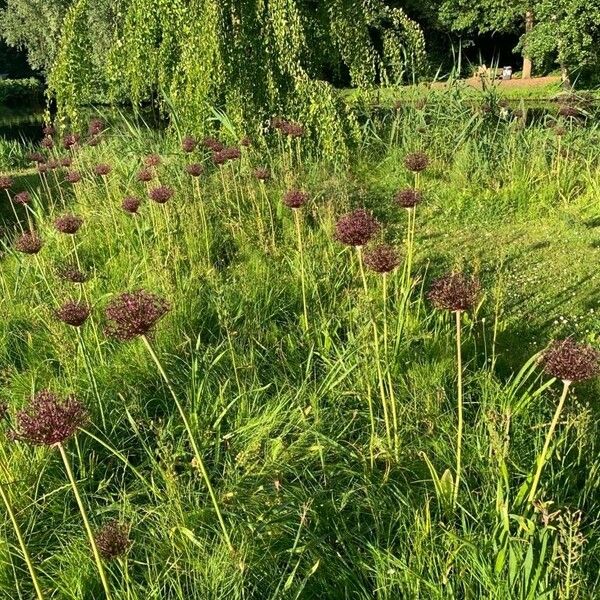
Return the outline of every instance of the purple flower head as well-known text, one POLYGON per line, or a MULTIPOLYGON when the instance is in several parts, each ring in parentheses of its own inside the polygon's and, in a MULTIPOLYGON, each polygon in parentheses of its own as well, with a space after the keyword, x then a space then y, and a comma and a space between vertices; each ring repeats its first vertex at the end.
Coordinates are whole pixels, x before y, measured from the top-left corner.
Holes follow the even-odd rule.
POLYGON ((144 163, 146 167, 156 167, 160 165, 162 161, 161 156, 155 153, 150 155, 149 155, 144 158, 144 163))
POLYGON ((304 126, 296 122, 288 121, 283 121, 279 129, 285 135, 292 138, 299 138, 304 136, 305 132, 304 126))
POLYGON ((52 138, 53 137, 47 136, 45 137, 44 137, 40 143, 42 147, 48 149, 52 149, 54 146, 54 142, 52 138))
POLYGON ((59 217, 55 219, 54 224, 56 230, 62 233, 69 234, 75 234, 80 228, 83 223, 83 218, 75 215, 70 214, 66 214, 59 217))
POLYGON ((62 280, 67 281, 72 283, 81 284, 86 282, 88 278, 87 274, 80 270, 76 265, 70 264, 66 264, 61 266, 57 270, 57 274, 62 280))
POLYGON ((88 420, 88 415, 84 406, 73 396, 69 396, 62 401, 57 395, 48 390, 41 390, 35 394, 27 408, 17 413, 16 418, 16 427, 11 436, 15 440, 24 441, 33 445, 45 445, 50 446, 64 442, 74 435, 80 427, 84 426, 88 420))
POLYGON ((10 189, 13 185, 14 181, 13 180, 10 176, 0 176, 0 189, 2 190, 6 190, 10 189))
POLYGON ((88 135, 92 137, 99 135, 105 128, 105 124, 100 118, 94 118, 90 120, 88 127, 88 135))
POLYGON ((43 243, 41 239, 36 232, 24 232, 15 242, 15 249, 19 252, 27 254, 37 254, 41 250, 43 243))
POLYGON ((572 119, 577 118, 581 116, 581 112, 578 108, 574 106, 567 105, 565 106, 561 106, 558 111, 559 116, 572 119))
POLYGON ((66 175, 66 179, 69 183, 74 184, 80 182, 82 178, 79 172, 77 171, 68 171, 66 175))
POLYGON ((129 537, 129 526, 114 520, 106 523, 95 535, 95 542, 101 556, 106 560, 110 560, 125 555, 132 543, 129 537))
POLYGON ((68 156, 64 157, 62 157, 59 162, 62 167, 67 168, 71 167, 72 163, 72 158, 68 156))
POLYGON ((249 136, 244 136, 240 141, 240 146, 247 148, 252 146, 252 142, 249 136))
POLYGON ((42 175, 48 173, 49 169, 49 168, 47 163, 38 163, 37 166, 37 170, 40 175, 42 175))
POLYGON ((335 239, 344 244, 357 247, 361 247, 367 244, 380 229, 380 224, 370 213, 363 209, 358 209, 340 217, 337 222, 335 228, 335 239))
POLYGON ((254 169, 253 173, 256 179, 265 182, 271 179, 271 174, 270 170, 266 167, 258 167, 254 169))
POLYGON ((423 195, 421 191, 413 188, 406 188, 401 190, 397 193, 395 197, 395 201, 400 207, 408 209, 413 208, 417 205, 421 203, 423 199, 423 195))
POLYGON ((424 171, 428 167, 430 160, 428 156, 424 152, 419 151, 412 153, 406 155, 404 161, 405 167, 409 170, 416 173, 424 171))
POLYGON ((80 135, 76 133, 67 133, 63 138, 63 145, 64 149, 69 150, 73 149, 79 143, 80 139, 80 135))
POLYGON ((100 163, 94 167, 93 171, 95 175, 103 177, 108 175, 112 170, 112 166, 108 164, 104 163, 100 163))
POLYGON ((151 181, 154 177, 154 175, 150 170, 143 168, 145 169, 141 169, 137 174, 137 177, 138 181, 143 182, 147 182, 151 181))
POLYGON ((55 134, 55 128, 52 124, 48 124, 43 127, 42 131, 44 136, 51 136, 55 134))
POLYGON ((309 196, 306 192, 296 189, 291 189, 286 192, 283 197, 283 203, 288 207, 293 209, 297 209, 301 207, 308 202, 309 196))
POLYGON ((137 213, 140 206, 141 202, 137 197, 131 196, 126 196, 122 202, 122 209, 126 212, 133 214, 137 213))
POLYGON ((194 137, 189 136, 187 136, 182 139, 181 146, 183 151, 187 153, 191 153, 195 150, 197 146, 197 142, 194 137))
POLYGON ((44 163, 46 160, 45 156, 42 153, 38 152, 33 152, 28 155, 28 157, 31 162, 38 163, 44 163))
POLYGON ((226 155, 224 151, 223 150, 221 151, 213 152, 212 157, 213 163, 218 166, 225 164, 228 160, 226 155))
POLYGON ((60 164, 59 160, 55 159, 49 159, 46 164, 47 168, 50 170, 55 170, 59 168, 60 164))
POLYGON ((13 198, 13 202, 16 204, 24 205, 29 203, 31 199, 29 192, 25 191, 24 191, 17 193, 13 198))
POLYGON ((106 319, 107 323, 105 329, 106 334, 110 337, 123 341, 131 340, 139 336, 151 333, 157 323, 170 309, 169 304, 162 298, 152 293, 142 290, 129 293, 124 293, 112 300, 105 310, 106 319))
POLYGON ((428 293, 428 298, 435 308, 452 311, 453 312, 469 310, 476 304, 480 294, 480 286, 479 282, 475 277, 469 276, 463 273, 451 273, 434 280, 428 293))
POLYGON ((203 174, 204 168, 201 164, 197 163, 193 163, 185 166, 185 171, 191 176, 196 177, 198 177, 203 174))
POLYGON ((77 301, 69 300, 63 304, 60 308, 55 311, 55 315, 57 319, 69 325, 76 327, 82 326, 88 318, 90 314, 90 308, 85 304, 77 301))
POLYGON ((560 137, 564 136, 567 132, 567 129, 564 127, 560 125, 556 125, 554 128, 554 132, 556 136, 560 137))
POLYGON ((367 267, 373 271, 379 273, 388 273, 393 271, 398 265, 400 261, 398 253, 394 247, 384 244, 376 246, 364 253, 364 262, 367 267))
POLYGON ((215 138, 211 137, 207 137, 203 139, 202 144, 204 147, 216 153, 220 152, 224 149, 224 145, 220 141, 215 138))
POLYGON ((149 191, 149 197, 155 202, 161 204, 165 203, 171 199, 174 193, 173 189, 169 186, 165 185, 161 185, 155 188, 154 188, 149 191))
POLYGON ((101 141, 101 137, 99 136, 93 136, 89 138, 87 142, 89 146, 94 147, 98 146, 99 145, 101 141))
POLYGON ((575 382, 595 378, 600 372, 600 351, 588 345, 575 342, 571 337, 561 340, 555 340, 543 354, 541 361, 545 372, 553 377, 570 382, 575 382))
POLYGON ((235 160, 240 158, 241 156, 241 152, 239 148, 234 146, 231 147, 223 148, 222 152, 223 156, 228 160, 235 160))

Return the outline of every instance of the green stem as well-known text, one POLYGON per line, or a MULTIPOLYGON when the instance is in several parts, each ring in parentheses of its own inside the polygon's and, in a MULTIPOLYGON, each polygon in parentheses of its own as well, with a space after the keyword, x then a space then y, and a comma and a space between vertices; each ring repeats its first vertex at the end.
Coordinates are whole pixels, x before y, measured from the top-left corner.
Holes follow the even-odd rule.
POLYGON ((300 219, 298 209, 293 209, 294 218, 297 238, 301 272, 301 282, 303 302, 304 329, 308 332, 309 325, 308 318, 306 294, 305 273, 304 257, 300 219))
POLYGON ((462 447, 463 421, 463 397, 462 374, 462 361, 461 338, 461 310, 455 311, 456 323, 456 339, 457 361, 457 397, 458 419, 457 444, 456 457, 456 473, 454 493, 454 505, 457 501, 460 483, 461 471, 462 447))
POLYGON ((107 578, 102 561, 94 537, 89 521, 88 517, 76 484, 68 457, 62 443, 57 444, 59 450, 77 503, 79 508, 80 512, 89 540, 105 594, 107 600, 112 598, 107 578))
POLYGON ((142 336, 145 345, 169 390, 179 412, 181 417, 194 453, 195 461, 197 468, 199 469, 204 480, 224 536, 225 541, 230 551, 234 553, 234 548, 222 515, 215 493, 193 434, 192 429, 186 414, 170 381, 159 359, 146 336, 142 336))
POLYGON ((570 386, 572 382, 564 379, 563 384, 563 389, 560 400, 551 423, 550 428, 547 434, 541 454, 538 456, 536 473, 535 474, 530 492, 528 496, 528 502, 533 503, 538 485, 540 480, 541 474, 547 460, 549 447, 567 396, 570 386))
POLYGON ((32 581, 38 600, 43 600, 43 595, 27 548, 18 523, 15 516, 7 494, 2 483, 0 483, 0 494, 4 503, 18 541, 24 559, 28 568, 32 581))

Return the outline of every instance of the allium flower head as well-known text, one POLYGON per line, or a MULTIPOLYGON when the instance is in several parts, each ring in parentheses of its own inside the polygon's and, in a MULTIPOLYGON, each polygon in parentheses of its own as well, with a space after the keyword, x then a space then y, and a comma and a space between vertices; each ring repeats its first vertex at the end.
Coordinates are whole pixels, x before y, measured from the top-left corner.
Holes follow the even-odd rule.
POLYGON ((65 441, 74 435, 78 429, 86 424, 88 420, 88 415, 84 406, 73 396, 69 396, 63 401, 55 394, 48 390, 41 390, 35 394, 27 408, 17 413, 15 430, 11 432, 11 437, 16 440, 23 441, 35 445, 44 445, 51 446, 65 441))
POLYGON ((99 135, 105 128, 105 124, 100 118, 94 118, 90 120, 88 127, 88 133, 91 137, 99 135))
POLYGON ((261 181, 267 181, 271 179, 271 174, 269 169, 265 167, 258 167, 256 168, 255 168, 253 173, 254 173, 255 178, 261 181))
POLYGON ((380 224, 370 213, 363 209, 357 209, 340 217, 337 222, 335 228, 335 239, 344 244, 357 247, 361 247, 367 244, 380 229, 380 224))
POLYGON ((236 160, 240 158, 241 156, 241 152, 239 148, 234 146, 230 147, 227 147, 222 150, 222 153, 227 160, 236 160))
POLYGON ((46 161, 45 157, 42 153, 38 152, 33 152, 28 155, 28 157, 31 162, 38 163, 42 163, 46 161))
POLYGON ((302 124, 290 121, 284 121, 279 129, 285 135, 292 138, 299 138, 304 136, 305 130, 302 124))
POLYGON ((558 111, 559 116, 567 118, 577 118, 581 116, 581 111, 576 107, 567 105, 565 106, 561 106, 558 111))
POLYGON ((137 213, 141 203, 137 197, 131 196, 126 196, 122 202, 122 209, 126 212, 133 214, 137 213))
POLYGON ((556 125, 553 129, 556 136, 560 137, 564 136, 567 132, 567 129, 564 127, 560 125, 556 125))
POLYGON ((80 228, 83 223, 83 218, 75 215, 70 214, 66 214, 59 217, 55 219, 54 224, 56 230, 62 233, 69 234, 75 234, 80 228))
POLYGON ((406 188, 401 190, 396 194, 395 199, 396 202, 400 207, 408 209, 413 208, 422 202, 423 198, 422 192, 414 188, 406 188))
POLYGON ((187 153, 191 153, 195 150, 197 146, 197 142, 194 137, 189 136, 187 136, 182 139, 181 146, 183 151, 187 153))
POLYGON ((212 137, 207 137, 203 139, 202 144, 204 147, 216 153, 220 152, 224 149, 224 145, 218 140, 212 137))
POLYGON ((49 169, 49 168, 47 163, 38 163, 37 166, 37 170, 39 174, 44 174, 48 173, 49 169))
POLYGON ((150 170, 146 169, 141 169, 137 174, 137 180, 141 182, 147 182, 151 181, 154 177, 154 175, 150 170))
POLYGON ((62 157, 59 162, 61 166, 67 168, 71 167, 72 163, 72 158, 68 156, 64 156, 66 157, 62 157))
POLYGON ((129 293, 123 293, 110 302, 105 311, 107 323, 105 329, 106 334, 110 337, 123 341, 131 340, 139 336, 151 333, 158 321, 167 313, 170 308, 169 304, 162 298, 152 293, 142 290, 129 293))
POLYGON ((197 163, 193 163, 185 166, 185 172, 194 177, 198 177, 199 176, 203 173, 204 169, 204 168, 201 164, 197 163))
POLYGON ((307 203, 309 199, 309 195, 305 192, 297 189, 291 189, 286 192, 283 197, 283 203, 288 207, 293 209, 297 209, 301 207, 307 203))
POLYGON ((23 191, 14 195, 13 200, 14 203, 17 204, 24 205, 29 203, 31 199, 29 192, 25 191, 23 191))
POLYGON ((416 173, 424 171, 428 166, 430 162, 429 157, 424 152, 419 151, 412 153, 406 155, 404 161, 405 167, 409 170, 416 173))
POLYGON ((77 171, 68 171, 66 175, 66 179, 69 183, 74 184, 80 182, 82 178, 79 172, 77 171))
POLYGON ((127 551, 132 543, 129 537, 129 527, 124 524, 117 521, 109 521, 95 534, 95 543, 102 558, 109 560, 123 556, 127 551))
POLYGON ((83 325, 90 315, 90 309, 86 304, 71 300, 66 302, 54 312, 57 319, 69 325, 76 327, 83 325))
POLYGON ((434 280, 428 293, 428 297, 430 301, 436 308, 455 312, 468 310, 472 308, 477 301, 480 294, 480 286, 479 282, 475 277, 469 276, 463 273, 451 273, 434 280))
POLYGON ((87 274, 80 270, 76 265, 70 264, 66 264, 60 266, 57 270, 57 274, 62 280, 74 283, 80 284, 86 282, 88 278, 87 274))
POLYGON ((52 149, 54 146, 54 141, 52 137, 48 136, 46 136, 41 140, 40 145, 44 148, 48 149, 52 149))
POLYGON ((13 184, 13 179, 9 176, 0 176, 0 189, 5 190, 7 190, 11 188, 13 184))
POLYGON ((37 254, 41 250, 43 243, 41 239, 36 232, 25 232, 16 240, 15 245, 15 249, 21 253, 30 254, 37 254))
POLYGON ((388 273, 394 270, 398 265, 400 261, 398 253, 394 247, 386 244, 381 244, 369 249, 364 255, 364 262, 367 267, 377 273, 388 273))
POLYGON ((163 204, 170 200, 174 194, 173 189, 169 186, 165 185, 161 185, 155 188, 154 188, 149 191, 149 196, 153 201, 158 203, 163 204))
POLYGON ((97 136, 93 136, 89 138, 88 139, 87 144, 92 147, 95 147, 99 145, 101 141, 101 137, 99 135, 97 136))
POLYGON ((63 138, 63 146, 67 151, 73 148, 79 143, 80 139, 80 135, 76 133, 67 133, 63 138))
POLYGON ((59 160, 55 159, 49 159, 46 164, 47 168, 51 170, 55 170, 59 168, 60 164, 59 160))
POLYGON ((591 346, 577 343, 571 337, 561 340, 555 340, 543 354, 542 363, 544 371, 548 374, 564 381, 575 382, 595 378, 600 372, 600 352, 591 346))
POLYGON ((42 131, 44 136, 50 136, 54 135, 55 131, 55 127, 50 124, 48 124, 43 127, 42 131))
POLYGON ((145 157, 144 162, 145 166, 150 167, 156 167, 160 165, 162 161, 161 156, 155 153, 145 157))
POLYGON ((93 170, 96 175, 98 176, 102 176, 103 177, 108 175, 112 170, 112 166, 108 164, 104 163, 99 163, 101 164, 96 165, 93 170))
POLYGON ((251 146, 252 144, 252 142, 249 136, 244 136, 240 141, 240 146, 247 148, 251 146))

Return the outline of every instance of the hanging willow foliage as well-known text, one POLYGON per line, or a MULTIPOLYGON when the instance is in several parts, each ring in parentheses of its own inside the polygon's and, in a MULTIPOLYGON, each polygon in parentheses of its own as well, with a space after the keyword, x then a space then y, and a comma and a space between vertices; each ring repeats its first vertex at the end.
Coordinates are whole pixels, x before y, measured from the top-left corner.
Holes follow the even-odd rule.
POLYGON ((206 131, 212 105, 225 111, 235 126, 258 129, 272 115, 282 115, 302 121, 324 154, 333 155, 345 152, 342 132, 352 132, 352 121, 334 89, 322 80, 324 70, 334 65, 345 65, 353 86, 366 90, 372 89, 379 83, 396 83, 408 79, 423 69, 425 60, 424 40, 420 28, 398 8, 387 7, 377 0, 330 0, 325 3, 314 0, 120 0, 111 48, 103 65, 91 64, 86 58, 87 41, 91 35, 88 14, 92 0, 76 0, 65 19, 58 55, 49 80, 49 90, 57 102, 61 117, 77 118, 79 108, 96 98, 130 102, 135 106, 155 101, 165 113, 173 112, 188 131, 199 133, 206 131))

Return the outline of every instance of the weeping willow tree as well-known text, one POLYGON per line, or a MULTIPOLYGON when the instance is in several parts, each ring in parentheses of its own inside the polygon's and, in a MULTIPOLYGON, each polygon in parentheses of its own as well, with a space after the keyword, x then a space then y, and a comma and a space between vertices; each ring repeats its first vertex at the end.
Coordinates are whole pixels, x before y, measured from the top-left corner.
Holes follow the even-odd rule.
POLYGON ((166 0, 121 0, 110 51, 99 65, 90 61, 87 52, 94 35, 88 16, 92 0, 76 0, 65 18, 58 54, 49 79, 50 94, 56 99, 61 116, 76 120, 80 107, 105 97, 113 101, 130 101, 135 107, 153 101, 190 131, 205 132, 212 106, 221 108, 237 128, 258 128, 270 116, 281 115, 301 121, 318 141, 321 151, 331 155, 339 151, 350 121, 345 107, 332 86, 324 81, 324 73, 333 69, 347 73, 352 86, 370 91, 380 84, 398 83, 413 77, 423 69, 425 60, 424 41, 420 28, 399 8, 389 8, 378 0, 166 0))

